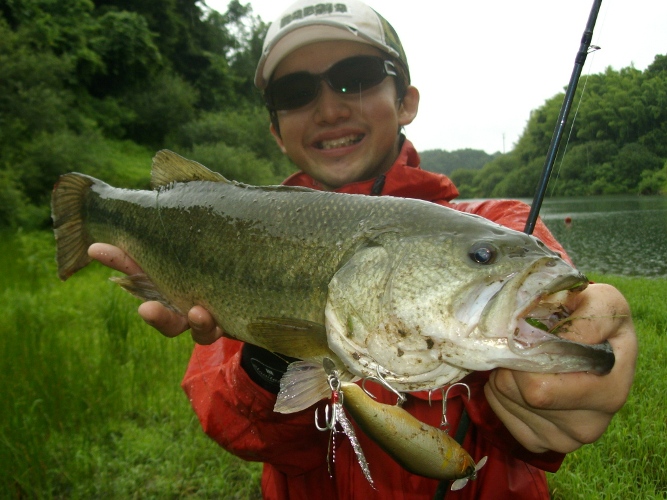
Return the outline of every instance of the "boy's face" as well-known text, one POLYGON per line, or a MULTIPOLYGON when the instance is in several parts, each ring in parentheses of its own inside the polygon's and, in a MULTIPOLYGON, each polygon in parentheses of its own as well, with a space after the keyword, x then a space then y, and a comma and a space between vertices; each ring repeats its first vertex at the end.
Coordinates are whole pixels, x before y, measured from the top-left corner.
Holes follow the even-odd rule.
MULTIPOLYGON (((326 83, 322 82, 319 94, 314 101, 298 109, 278 111, 280 135, 272 126, 271 130, 281 148, 299 168, 321 183, 324 189, 332 190, 353 182, 371 179, 389 170, 398 155, 398 127, 411 123, 417 113, 419 95, 415 87, 409 87, 405 98, 399 104, 393 77, 387 77, 378 85, 360 93, 340 94, 332 90, 326 83)), ((301 71, 319 74, 327 70, 334 64, 349 57, 360 55, 385 56, 378 49, 362 43, 342 41, 314 43, 296 50, 281 61, 274 72, 273 79, 301 71)))

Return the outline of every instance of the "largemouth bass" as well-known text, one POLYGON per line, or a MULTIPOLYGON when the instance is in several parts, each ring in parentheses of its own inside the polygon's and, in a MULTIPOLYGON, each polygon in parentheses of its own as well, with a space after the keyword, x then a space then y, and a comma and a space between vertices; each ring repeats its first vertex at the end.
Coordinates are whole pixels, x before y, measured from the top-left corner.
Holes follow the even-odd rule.
POLYGON ((534 237, 498 225, 479 217, 420 200, 341 194, 282 186, 256 187, 230 182, 199 164, 163 150, 154 157, 151 190, 121 190, 84 174, 72 173, 61 176, 53 191, 52 206, 59 278, 64 280, 90 262, 86 249, 94 242, 106 242, 121 248, 140 265, 145 274, 115 279, 120 285, 144 300, 157 300, 183 315, 195 304, 207 308, 228 336, 304 361, 293 364, 284 377, 276 411, 293 412, 306 408, 331 393, 321 364, 324 358, 332 359, 343 380, 379 376, 399 391, 431 390, 459 380, 469 372, 500 367, 538 372, 609 372, 615 360, 609 344, 585 345, 561 339, 547 330, 569 314, 562 305, 567 294, 586 288, 586 278, 534 237))
POLYGON ((317 361, 329 356, 346 371, 360 377, 375 376, 379 370, 387 382, 400 391, 431 390, 455 381, 472 371, 498 367, 539 372, 610 371, 614 358, 608 345, 585 345, 561 339, 524 320, 530 317, 548 326, 568 315, 561 305, 564 294, 585 288, 587 279, 535 238, 477 217, 427 202, 411 199, 340 194, 284 186, 254 187, 230 182, 199 164, 164 150, 155 156, 152 174, 153 191, 117 189, 89 176, 73 173, 62 176, 54 189, 52 205, 59 277, 64 280, 90 262, 86 249, 94 242, 110 243, 126 251, 146 273, 117 281, 144 300, 158 300, 183 315, 196 303, 208 309, 228 336, 296 358, 317 361))

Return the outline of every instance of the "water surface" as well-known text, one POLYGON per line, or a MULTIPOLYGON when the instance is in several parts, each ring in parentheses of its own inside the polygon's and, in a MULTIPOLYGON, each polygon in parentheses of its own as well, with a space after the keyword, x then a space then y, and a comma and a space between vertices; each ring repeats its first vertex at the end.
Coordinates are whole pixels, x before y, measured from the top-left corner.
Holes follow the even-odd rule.
POLYGON ((549 198, 544 201, 540 215, 553 234, 562 244, 578 268, 585 272, 634 276, 667 277, 667 196, 608 196, 549 198))

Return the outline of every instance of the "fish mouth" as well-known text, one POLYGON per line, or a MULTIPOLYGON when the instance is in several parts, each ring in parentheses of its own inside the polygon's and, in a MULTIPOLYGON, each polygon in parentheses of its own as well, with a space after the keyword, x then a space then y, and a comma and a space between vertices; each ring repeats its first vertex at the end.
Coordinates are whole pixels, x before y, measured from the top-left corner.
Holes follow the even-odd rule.
MULTIPOLYGON (((579 274, 560 277, 552 282, 545 288, 539 291, 529 300, 517 308, 519 312, 516 317, 516 325, 513 343, 527 347, 533 346, 546 335, 548 340, 562 331, 569 320, 571 312, 564 304, 570 294, 581 292, 587 287, 588 283, 584 275, 579 274)), ((521 288, 527 288, 529 284, 524 284, 521 288)))
POLYGON ((540 372, 562 372, 585 371, 600 374, 608 373, 613 367, 615 360, 612 348, 608 342, 593 345, 580 343, 561 338, 559 334, 565 331, 571 320, 571 312, 565 304, 570 294, 582 292, 589 285, 586 277, 565 263, 550 259, 541 259, 526 271, 516 274, 505 283, 502 290, 492 299, 484 310, 482 322, 489 326, 492 318, 504 317, 510 330, 506 333, 510 350, 519 357, 519 363, 513 367, 521 366, 520 359, 526 359, 526 365, 531 364, 530 371, 534 371, 536 362, 540 364, 540 372))

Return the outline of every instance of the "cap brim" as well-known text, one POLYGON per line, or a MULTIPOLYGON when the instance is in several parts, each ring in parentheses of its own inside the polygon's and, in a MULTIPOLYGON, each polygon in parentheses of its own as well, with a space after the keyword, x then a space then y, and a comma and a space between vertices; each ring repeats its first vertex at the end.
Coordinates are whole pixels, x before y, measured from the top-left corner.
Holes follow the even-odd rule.
POLYGON ((269 53, 267 58, 263 56, 258 65, 255 77, 255 85, 262 90, 266 88, 273 73, 280 62, 289 54, 302 47, 316 42, 333 41, 353 41, 374 46, 380 50, 386 52, 388 48, 372 39, 339 24, 332 25, 323 23, 306 26, 295 26, 294 30, 286 33, 271 46, 266 48, 265 53, 269 53))

